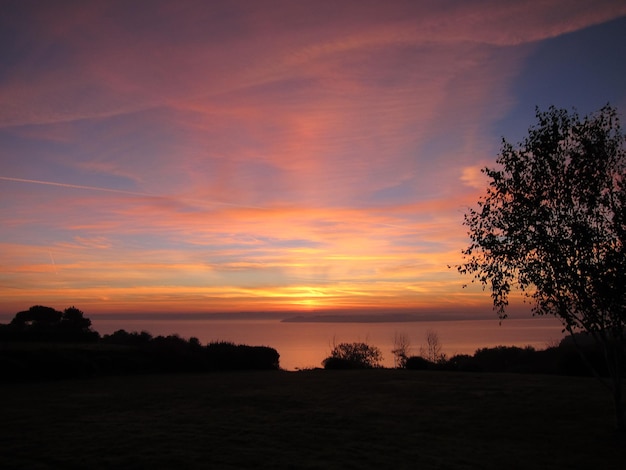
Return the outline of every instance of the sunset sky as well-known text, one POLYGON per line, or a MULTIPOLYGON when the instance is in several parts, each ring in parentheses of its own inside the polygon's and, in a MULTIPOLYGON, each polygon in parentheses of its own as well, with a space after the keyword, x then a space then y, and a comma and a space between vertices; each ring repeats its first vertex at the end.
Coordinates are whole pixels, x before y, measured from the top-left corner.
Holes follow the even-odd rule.
POLYGON ((37 303, 61 309, 73 304, 89 313, 153 312, 314 311, 349 308, 490 313, 490 297, 477 286, 462 288, 469 280, 446 266, 460 263, 467 237, 462 215, 486 189, 480 168, 494 163, 503 136, 518 143, 534 120, 535 106, 575 107, 583 115, 610 102, 623 114, 626 109, 626 3, 622 0, 469 1, 371 0, 255 0, 241 1, 169 0, 76 1, 0 0, 0 314, 12 314, 37 303))

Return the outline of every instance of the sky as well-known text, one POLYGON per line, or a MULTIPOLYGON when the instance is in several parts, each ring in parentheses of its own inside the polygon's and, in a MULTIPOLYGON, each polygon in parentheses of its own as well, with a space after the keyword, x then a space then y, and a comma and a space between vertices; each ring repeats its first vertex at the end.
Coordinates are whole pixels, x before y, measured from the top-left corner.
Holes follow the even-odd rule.
POLYGON ((606 0, 485 1, 355 0, 216 0, 92 0, 88 1, 0 0, 0 314, 11 314, 39 303, 61 309, 74 304, 87 313, 168 313, 358 310, 434 312, 456 312, 469 318, 491 310, 489 294, 449 267, 462 262, 461 250, 469 243, 462 215, 485 193, 486 181, 479 169, 495 163, 502 137, 514 143, 521 140, 534 120, 535 106, 575 108, 583 115, 611 102, 622 114, 626 108, 626 2, 606 0))

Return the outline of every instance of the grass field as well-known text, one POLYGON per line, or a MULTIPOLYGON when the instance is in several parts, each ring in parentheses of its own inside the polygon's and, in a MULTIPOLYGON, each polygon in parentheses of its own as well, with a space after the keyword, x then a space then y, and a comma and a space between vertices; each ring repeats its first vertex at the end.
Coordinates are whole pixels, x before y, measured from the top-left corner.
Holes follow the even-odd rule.
POLYGON ((551 376, 425 372, 397 370, 367 370, 359 371, 253 372, 115 377, 1 385, 0 465, 5 468, 352 468, 400 469, 404 468, 513 469, 585 468, 622 469, 626 460, 626 437, 614 433, 610 398, 594 379, 551 376))

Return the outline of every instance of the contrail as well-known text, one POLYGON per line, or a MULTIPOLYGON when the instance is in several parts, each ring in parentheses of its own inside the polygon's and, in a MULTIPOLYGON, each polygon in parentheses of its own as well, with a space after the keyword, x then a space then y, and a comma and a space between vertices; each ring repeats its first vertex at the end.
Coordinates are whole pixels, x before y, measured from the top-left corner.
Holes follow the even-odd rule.
POLYGON ((36 180, 17 178, 0 176, 0 180, 24 183, 38 184, 75 189, 108 192, 126 194, 140 196, 151 196, 150 194, 144 193, 100 187, 80 185, 47 181, 36 180))
MULTIPOLYGON (((94 186, 80 185, 47 181, 37 180, 0 176, 0 180, 13 182, 35 184, 83 190, 106 192, 144 197, 164 199, 170 196, 162 196, 148 193, 106 188, 94 186)), ((229 206, 261 210, 266 210, 266 208, 257 206, 233 203, 218 201, 210 201, 195 199, 181 198, 177 200, 204 204, 229 206)))
MULTIPOLYGON (((136 196, 159 199, 165 199, 169 198, 184 202, 203 205, 217 205, 259 210, 262 211, 267 211, 268 207, 264 207, 211 200, 205 200, 189 198, 179 198, 167 196, 162 196, 148 193, 131 191, 100 187, 56 182, 28 179, 0 176, 0 180, 5 181, 53 186, 74 189, 96 191, 136 196)), ((388 227, 396 229, 405 229, 406 226, 384 223, 373 223, 373 225, 388 227)))
POLYGON ((58 275, 58 271, 56 265, 56 264, 51 251, 49 251, 49 254, 50 258, 55 270, 55 274, 58 275))

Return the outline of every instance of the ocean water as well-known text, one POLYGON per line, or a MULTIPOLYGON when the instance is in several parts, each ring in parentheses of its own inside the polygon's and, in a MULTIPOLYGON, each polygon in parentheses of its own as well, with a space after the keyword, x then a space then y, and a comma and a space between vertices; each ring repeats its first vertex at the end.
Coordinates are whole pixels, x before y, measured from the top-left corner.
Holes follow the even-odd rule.
POLYGON ((130 331, 146 331, 154 336, 176 334, 184 338, 195 337, 203 344, 214 341, 229 341, 240 344, 271 346, 280 353, 280 366, 287 371, 321 366, 322 359, 328 356, 334 344, 345 342, 365 342, 379 348, 383 355, 383 365, 393 367, 394 337, 400 333, 410 339, 410 353, 417 354, 426 343, 425 335, 428 330, 436 331, 443 351, 449 357, 456 354, 473 354, 477 348, 501 346, 529 346, 541 349, 558 342, 564 336, 560 323, 553 318, 507 319, 500 324, 497 318, 485 320, 354 323, 333 322, 329 323, 282 322, 275 319, 234 320, 198 319, 114 319, 110 318, 102 319, 92 316, 92 327, 101 334, 109 334, 119 329, 130 331))

